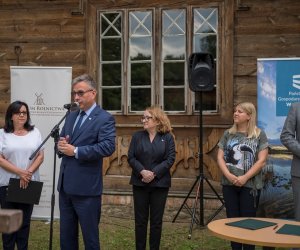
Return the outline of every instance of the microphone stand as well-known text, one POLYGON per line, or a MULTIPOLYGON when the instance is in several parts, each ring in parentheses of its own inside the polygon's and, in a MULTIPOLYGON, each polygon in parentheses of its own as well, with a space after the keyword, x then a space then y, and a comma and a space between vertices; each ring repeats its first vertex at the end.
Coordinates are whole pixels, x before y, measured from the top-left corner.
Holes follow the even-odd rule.
POLYGON ((55 206, 55 190, 56 162, 57 146, 59 139, 59 125, 63 122, 66 117, 70 112, 70 111, 71 106, 66 113, 58 123, 56 124, 48 135, 33 154, 31 155, 29 159, 32 160, 39 151, 41 148, 47 141, 50 137, 50 136, 54 138, 54 156, 53 175, 52 193, 51 200, 51 209, 50 228, 50 233, 49 246, 49 250, 52 250, 53 227, 54 208, 55 206))

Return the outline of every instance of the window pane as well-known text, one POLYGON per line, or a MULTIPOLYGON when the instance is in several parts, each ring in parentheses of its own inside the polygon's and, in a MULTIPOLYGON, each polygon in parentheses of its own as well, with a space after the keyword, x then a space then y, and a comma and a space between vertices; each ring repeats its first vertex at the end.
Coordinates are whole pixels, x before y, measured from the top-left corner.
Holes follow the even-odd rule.
POLYGON ((148 89, 131 89, 131 111, 141 111, 145 110, 146 107, 151 106, 151 89, 147 88, 148 89))
POLYGON ((217 37, 214 35, 200 34, 202 35, 195 35, 194 38, 194 42, 195 52, 207 52, 213 55, 214 58, 216 58, 216 49, 217 37))
POLYGON ((143 85, 151 85, 151 63, 133 63, 135 64, 131 64, 131 84, 132 86, 143 85))
POLYGON ((199 111, 200 109, 200 96, 202 93, 202 110, 209 111, 216 111, 216 89, 212 90, 214 91, 210 91, 204 92, 206 91, 199 92, 195 92, 195 109, 199 111))
POLYGON ((208 9, 201 8, 203 9, 195 9, 194 12, 194 33, 217 33, 217 9, 211 8, 206 8, 208 9))
POLYGON ((152 12, 148 11, 133 11, 131 12, 130 13, 129 21, 130 23, 130 36, 150 36, 152 33, 152 12))
POLYGON ((176 10, 167 10, 163 11, 162 16, 163 21, 162 26, 163 31, 162 34, 162 56, 163 60, 172 60, 185 59, 186 36, 186 17, 185 10, 178 9, 176 10))
POLYGON ((121 39, 119 38, 113 38, 111 39, 102 39, 101 42, 101 49, 102 61, 120 61, 121 59, 121 39))
POLYGON ((164 84, 165 86, 184 85, 184 74, 185 76, 184 68, 185 64, 180 62, 176 63, 164 63, 164 84))
POLYGON ((135 60, 147 60, 151 59, 152 44, 151 46, 152 38, 150 37, 140 37, 138 38, 131 38, 130 43, 130 58, 132 61, 135 60))
POLYGON ((175 37, 164 37, 163 40, 163 48, 162 55, 164 60, 168 60, 185 59, 185 36, 177 36, 175 37))
POLYGON ((121 64, 103 64, 102 67, 102 86, 121 86, 121 64))
POLYGON ((104 36, 120 36, 121 34, 121 29, 122 25, 121 21, 121 17, 120 13, 107 13, 101 15, 101 35, 104 36))
POLYGON ((116 88, 112 89, 103 89, 102 92, 102 105, 104 109, 109 110, 113 110, 117 111, 121 110, 121 88, 116 88))
POLYGON ((180 88, 174 89, 167 88, 169 89, 164 89, 164 110, 169 111, 183 111, 185 110, 184 89, 180 88))
POLYGON ((162 26, 164 36, 180 34, 184 35, 185 33, 185 10, 166 10, 164 11, 163 12, 163 21, 162 26))

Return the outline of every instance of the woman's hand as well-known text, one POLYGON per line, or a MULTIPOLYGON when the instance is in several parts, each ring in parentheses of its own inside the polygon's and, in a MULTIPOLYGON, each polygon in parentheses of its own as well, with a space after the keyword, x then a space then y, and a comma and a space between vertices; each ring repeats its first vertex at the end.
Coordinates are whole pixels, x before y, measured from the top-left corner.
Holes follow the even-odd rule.
POLYGON ((25 189, 28 187, 29 182, 24 181, 26 180, 20 179, 20 188, 25 189))
POLYGON ((20 188, 26 189, 27 188, 29 183, 31 180, 32 176, 32 172, 28 170, 20 170, 20 188))
POLYGON ((147 170, 143 170, 139 173, 142 175, 142 181, 146 183, 150 183, 155 177, 155 176, 154 172, 147 170))
POLYGON ((21 181, 20 180, 20 184, 22 180, 24 182, 26 182, 28 186, 28 184, 32 177, 32 172, 27 170, 20 169, 20 174, 19 172, 20 179, 21 181))
POLYGON ((234 185, 237 186, 241 187, 245 185, 248 180, 248 178, 244 175, 240 176, 237 177, 235 182, 234 185))
POLYGON ((238 181, 238 177, 228 171, 225 176, 228 180, 228 181, 234 185, 236 185, 236 184, 238 181))

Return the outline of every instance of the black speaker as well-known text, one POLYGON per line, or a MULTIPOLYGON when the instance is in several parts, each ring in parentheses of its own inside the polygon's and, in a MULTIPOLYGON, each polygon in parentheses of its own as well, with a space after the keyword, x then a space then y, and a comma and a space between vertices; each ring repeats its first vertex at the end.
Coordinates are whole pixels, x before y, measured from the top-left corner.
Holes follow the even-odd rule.
POLYGON ((214 89, 215 81, 215 67, 214 60, 212 55, 208 53, 192 53, 189 58, 189 66, 188 71, 189 85, 190 89, 195 92, 204 91, 211 91, 214 89))

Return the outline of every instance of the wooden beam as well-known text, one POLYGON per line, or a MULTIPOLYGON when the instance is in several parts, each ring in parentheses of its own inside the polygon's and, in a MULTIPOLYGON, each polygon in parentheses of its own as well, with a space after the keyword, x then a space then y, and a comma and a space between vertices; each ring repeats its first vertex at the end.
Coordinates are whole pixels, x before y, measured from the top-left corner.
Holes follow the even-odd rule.
POLYGON ((22 223, 23 218, 23 214, 21 210, 9 209, 0 209, 0 232, 3 233, 11 233, 17 231, 20 227, 22 223))

